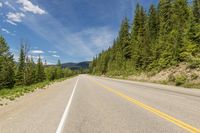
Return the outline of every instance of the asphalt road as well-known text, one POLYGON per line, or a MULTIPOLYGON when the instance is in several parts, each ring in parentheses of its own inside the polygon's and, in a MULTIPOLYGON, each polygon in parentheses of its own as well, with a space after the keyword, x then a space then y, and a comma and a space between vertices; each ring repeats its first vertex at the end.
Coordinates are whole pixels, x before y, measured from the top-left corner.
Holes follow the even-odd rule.
POLYGON ((0 108, 0 133, 79 133, 169 133, 200 132, 200 90, 196 89, 184 89, 186 88, 168 86, 149 83, 145 83, 122 80, 118 80, 107 78, 84 75, 79 76, 53 85, 44 90, 41 90, 27 95, 8 105, 0 108))

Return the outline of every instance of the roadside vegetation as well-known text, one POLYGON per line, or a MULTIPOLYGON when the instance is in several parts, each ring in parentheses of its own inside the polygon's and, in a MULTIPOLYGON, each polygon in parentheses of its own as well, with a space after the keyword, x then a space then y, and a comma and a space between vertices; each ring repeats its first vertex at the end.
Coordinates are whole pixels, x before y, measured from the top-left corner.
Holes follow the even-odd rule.
POLYGON ((22 43, 21 46, 20 50, 19 59, 17 62, 14 62, 13 56, 9 50, 9 47, 5 40, 1 35, 0 38, 0 100, 4 99, 8 99, 12 100, 25 94, 25 93, 32 92, 36 89, 41 88, 43 88, 51 83, 55 81, 59 81, 75 75, 77 73, 67 68, 62 68, 62 66, 60 61, 59 59, 57 65, 53 66, 48 66, 45 62, 44 64, 40 56, 38 56, 38 59, 36 64, 33 59, 29 54, 28 47, 26 43, 22 43))
POLYGON ((112 46, 95 57, 90 65, 90 73, 99 75, 103 75, 115 77, 121 77, 129 79, 134 79, 157 82, 168 84, 173 84, 178 86, 193 87, 200 88, 200 14, 200 0, 193 0, 192 2, 185 0, 160 0, 158 6, 151 5, 148 12, 139 4, 136 7, 133 22, 129 25, 129 20, 125 16, 120 28, 118 37, 114 41, 112 46), (181 68, 182 64, 187 67, 181 71, 180 71, 175 68, 181 68), (164 79, 161 77, 168 77, 164 79))

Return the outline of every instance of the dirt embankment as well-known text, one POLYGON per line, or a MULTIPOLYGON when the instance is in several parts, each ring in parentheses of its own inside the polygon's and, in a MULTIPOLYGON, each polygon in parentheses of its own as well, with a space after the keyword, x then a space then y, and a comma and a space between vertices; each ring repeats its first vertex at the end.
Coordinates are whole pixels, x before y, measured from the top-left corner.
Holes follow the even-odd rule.
POLYGON ((138 76, 133 75, 126 77, 130 80, 146 81, 150 82, 154 82, 166 84, 179 85, 183 86, 188 87, 200 88, 200 68, 190 68, 188 64, 186 63, 181 63, 181 64, 163 70, 157 73, 151 73, 153 72, 147 73, 142 73, 142 74, 138 76))

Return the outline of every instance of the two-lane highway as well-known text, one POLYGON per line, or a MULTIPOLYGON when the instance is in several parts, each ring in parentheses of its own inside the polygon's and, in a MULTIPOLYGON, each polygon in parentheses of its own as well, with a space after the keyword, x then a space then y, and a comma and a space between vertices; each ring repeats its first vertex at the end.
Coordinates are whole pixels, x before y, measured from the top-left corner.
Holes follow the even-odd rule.
POLYGON ((5 133, 15 132, 16 133, 26 132, 49 133, 62 133, 124 133, 151 133, 160 132, 171 133, 200 132, 200 90, 196 89, 187 89, 183 88, 147 83, 136 82, 99 77, 85 75, 81 75, 72 79, 56 84, 41 92, 30 94, 30 96, 19 99, 18 101, 7 106, 0 108, 0 132, 5 133))

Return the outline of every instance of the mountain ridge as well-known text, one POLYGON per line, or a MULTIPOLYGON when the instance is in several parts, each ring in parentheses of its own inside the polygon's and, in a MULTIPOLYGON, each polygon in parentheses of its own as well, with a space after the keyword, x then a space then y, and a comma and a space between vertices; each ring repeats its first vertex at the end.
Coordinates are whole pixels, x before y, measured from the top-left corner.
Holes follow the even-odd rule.
POLYGON ((72 62, 62 63, 61 66, 62 64, 62 68, 69 68, 73 70, 82 69, 88 69, 89 67, 89 65, 91 61, 84 61, 76 63, 72 62))

